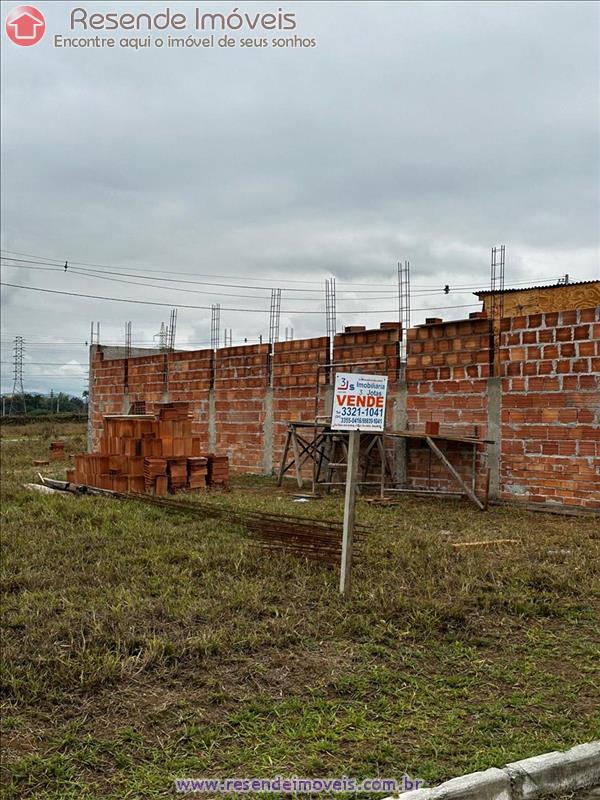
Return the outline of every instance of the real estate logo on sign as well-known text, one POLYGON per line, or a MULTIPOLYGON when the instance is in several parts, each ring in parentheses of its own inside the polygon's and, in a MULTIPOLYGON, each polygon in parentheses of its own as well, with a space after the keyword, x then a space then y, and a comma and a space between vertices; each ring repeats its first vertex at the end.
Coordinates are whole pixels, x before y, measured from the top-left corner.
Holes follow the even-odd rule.
POLYGON ((345 373, 336 373, 331 428, 338 430, 383 431, 385 422, 385 412, 388 376, 345 373))

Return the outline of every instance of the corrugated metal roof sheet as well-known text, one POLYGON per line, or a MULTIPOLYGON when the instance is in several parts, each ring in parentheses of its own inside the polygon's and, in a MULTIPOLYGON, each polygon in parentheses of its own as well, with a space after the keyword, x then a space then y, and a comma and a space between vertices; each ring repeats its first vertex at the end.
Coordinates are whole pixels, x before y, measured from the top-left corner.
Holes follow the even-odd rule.
MULTIPOLYGON (((567 284, 563 283, 558 283, 542 285, 538 285, 518 288, 509 288, 502 291, 504 294, 509 293, 520 292, 539 289, 547 289, 568 287, 600 283, 600 279, 590 279, 592 280, 574 281, 567 284)), ((492 294, 492 290, 486 289, 488 290, 480 290, 472 293, 480 298, 492 294)))

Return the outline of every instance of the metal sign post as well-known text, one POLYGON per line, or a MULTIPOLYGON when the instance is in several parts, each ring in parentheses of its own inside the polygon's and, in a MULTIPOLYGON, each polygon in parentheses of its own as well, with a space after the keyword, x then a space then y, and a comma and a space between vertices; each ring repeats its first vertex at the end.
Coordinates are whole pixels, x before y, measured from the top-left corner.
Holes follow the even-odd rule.
POLYGON ((331 429, 349 431, 349 439, 344 508, 343 533, 339 592, 343 595, 347 595, 350 589, 353 538, 355 517, 356 488, 358 471, 360 447, 360 431, 379 432, 384 430, 387 386, 387 376, 346 373, 336 373, 335 381, 331 429))

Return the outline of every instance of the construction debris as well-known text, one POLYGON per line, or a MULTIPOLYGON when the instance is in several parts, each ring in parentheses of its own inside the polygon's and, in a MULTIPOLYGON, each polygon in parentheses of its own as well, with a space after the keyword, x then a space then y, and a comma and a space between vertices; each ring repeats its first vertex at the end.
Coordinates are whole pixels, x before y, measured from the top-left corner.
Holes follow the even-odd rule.
POLYGON ((29 491, 45 494, 57 494, 61 492, 58 490, 42 484, 24 483, 23 488, 29 491))
POLYGON ((110 415, 104 417, 99 453, 75 455, 75 469, 67 471, 67 481, 122 493, 133 492, 163 495, 180 491, 202 491, 211 486, 226 488, 229 482, 228 456, 202 453, 201 437, 193 435, 189 403, 162 403, 158 414, 110 415))
MULTIPOLYGON (((226 520, 246 528, 253 547, 269 550, 276 550, 334 565, 340 564, 343 528, 341 522, 251 511, 240 511, 225 507, 199 502, 188 503, 172 499, 147 496, 116 495, 123 499, 138 499, 173 511, 226 520)), ((359 554, 363 538, 366 532, 365 526, 356 525, 354 539, 355 554, 359 554)))
MULTIPOLYGON (((79 494, 102 495, 118 499, 140 501, 178 513, 190 514, 204 518, 222 519, 246 529, 253 547, 269 550, 277 550, 333 565, 340 563, 343 529, 342 522, 252 511, 244 511, 200 501, 189 502, 146 494, 124 493, 75 485, 38 476, 45 485, 79 494)), ((362 542, 367 530, 365 525, 356 525, 354 532, 355 556, 360 554, 362 542)))
POLYGON ((467 542, 453 543, 451 547, 455 548, 474 547, 481 546, 501 544, 518 544, 519 540, 507 538, 502 538, 500 539, 496 539, 467 542))

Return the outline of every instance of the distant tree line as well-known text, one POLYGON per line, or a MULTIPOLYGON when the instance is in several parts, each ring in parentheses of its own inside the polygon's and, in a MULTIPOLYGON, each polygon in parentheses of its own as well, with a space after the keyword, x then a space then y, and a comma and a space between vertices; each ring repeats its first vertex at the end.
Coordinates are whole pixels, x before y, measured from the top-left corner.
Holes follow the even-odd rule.
POLYGON ((25 415, 30 417, 45 416, 51 414, 66 413, 87 415, 87 390, 82 397, 71 395, 61 392, 48 395, 36 393, 26 393, 23 397, 17 396, 13 399, 11 395, 2 395, 2 416, 10 414, 12 398, 12 414, 23 414, 23 406, 25 410, 25 415))

